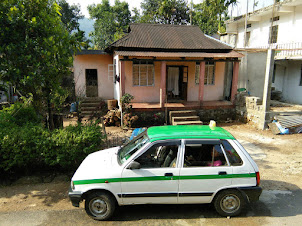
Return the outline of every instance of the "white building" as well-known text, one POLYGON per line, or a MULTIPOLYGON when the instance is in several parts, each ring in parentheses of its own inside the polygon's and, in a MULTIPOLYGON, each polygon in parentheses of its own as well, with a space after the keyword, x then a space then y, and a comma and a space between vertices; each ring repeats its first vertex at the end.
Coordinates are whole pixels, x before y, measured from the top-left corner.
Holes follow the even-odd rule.
POLYGON ((221 40, 232 45, 236 49, 241 51, 245 56, 241 61, 238 85, 239 88, 245 88, 253 95, 262 97, 266 62, 266 53, 268 48, 276 49, 275 62, 272 85, 276 90, 282 92, 283 100, 287 102, 302 104, 302 0, 283 0, 275 4, 247 14, 247 17, 244 15, 226 21, 226 34, 221 36, 221 40))

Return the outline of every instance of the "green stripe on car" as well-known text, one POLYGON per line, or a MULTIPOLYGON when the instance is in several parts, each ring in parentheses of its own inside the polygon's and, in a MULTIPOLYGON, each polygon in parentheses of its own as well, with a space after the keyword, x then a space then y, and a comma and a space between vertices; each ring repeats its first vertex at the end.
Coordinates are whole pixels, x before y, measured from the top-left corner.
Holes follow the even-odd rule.
MULTIPOLYGON (((97 179, 73 181, 74 185, 79 185, 92 184, 103 183, 124 182, 131 182, 146 181, 167 180, 171 180, 170 176, 155 176, 153 177, 139 177, 119 178, 98 179, 97 179)), ((249 173, 247 174, 236 174, 216 175, 193 175, 177 176, 173 176, 172 178, 176 180, 182 180, 203 179, 216 179, 237 178, 245 178, 256 177, 256 173, 249 173)))

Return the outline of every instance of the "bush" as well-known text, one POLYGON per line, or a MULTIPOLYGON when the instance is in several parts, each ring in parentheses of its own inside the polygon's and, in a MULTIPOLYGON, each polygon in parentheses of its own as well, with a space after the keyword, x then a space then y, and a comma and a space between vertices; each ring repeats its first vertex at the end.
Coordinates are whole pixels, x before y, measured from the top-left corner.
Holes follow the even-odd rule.
POLYGON ((101 131, 101 127, 96 124, 84 125, 79 124, 78 126, 69 126, 64 129, 58 129, 52 132, 51 137, 51 149, 44 149, 47 151, 43 153, 46 164, 52 166, 57 165, 66 170, 71 169, 76 169, 87 155, 91 153, 99 150, 102 146, 104 137, 101 131))
POLYGON ((88 154, 99 150, 102 146, 104 138, 100 127, 96 124, 70 126, 64 129, 59 129, 52 131, 47 130, 40 125, 29 123, 22 126, 18 126, 14 123, 8 127, 0 127, 0 175, 7 177, 16 174, 26 174, 35 173, 44 170, 51 170, 55 169, 59 171, 74 171, 88 154))
POLYGON ((19 126, 22 126, 28 123, 32 123, 37 124, 41 123, 41 118, 37 113, 34 108, 31 104, 26 104, 19 102, 16 103, 11 105, 11 106, 3 108, 4 109, 0 111, 0 126, 10 126, 11 124, 15 124, 19 126))

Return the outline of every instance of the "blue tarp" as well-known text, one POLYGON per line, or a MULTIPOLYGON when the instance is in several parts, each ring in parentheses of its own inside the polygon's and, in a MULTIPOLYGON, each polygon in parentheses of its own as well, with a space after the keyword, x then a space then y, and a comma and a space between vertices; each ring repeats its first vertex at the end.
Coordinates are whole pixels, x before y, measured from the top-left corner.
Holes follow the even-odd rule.
POLYGON ((134 130, 131 135, 129 139, 130 140, 131 140, 137 136, 141 133, 145 131, 147 129, 143 128, 138 128, 134 129, 134 130))

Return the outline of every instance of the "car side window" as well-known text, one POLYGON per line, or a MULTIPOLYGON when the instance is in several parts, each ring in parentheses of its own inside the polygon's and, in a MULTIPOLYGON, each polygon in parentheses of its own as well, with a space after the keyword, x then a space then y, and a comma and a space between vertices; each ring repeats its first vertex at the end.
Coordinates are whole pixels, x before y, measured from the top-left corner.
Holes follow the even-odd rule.
POLYGON ((177 156, 178 152, 179 144, 173 143, 160 143, 154 145, 150 148, 143 154, 135 160, 135 161, 139 162, 141 167, 139 168, 153 168, 172 167, 176 167, 177 156))
POLYGON ((227 165, 227 163, 221 147, 219 143, 209 143, 211 142, 202 143, 202 141, 195 141, 193 142, 187 141, 185 147, 184 163, 184 167, 212 167, 223 166, 227 165))
POLYGON ((229 161, 230 165, 235 166, 239 166, 243 164, 243 162, 242 160, 236 151, 228 141, 224 140, 222 140, 222 144, 225 151, 227 157, 229 161))

